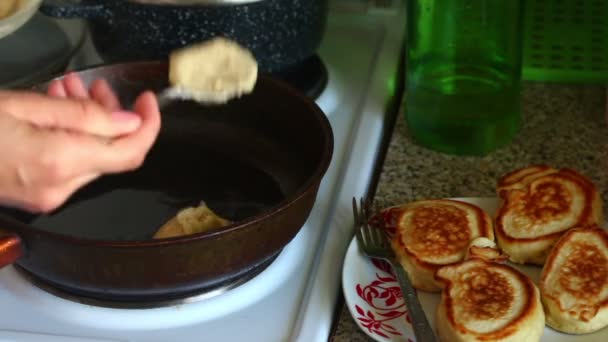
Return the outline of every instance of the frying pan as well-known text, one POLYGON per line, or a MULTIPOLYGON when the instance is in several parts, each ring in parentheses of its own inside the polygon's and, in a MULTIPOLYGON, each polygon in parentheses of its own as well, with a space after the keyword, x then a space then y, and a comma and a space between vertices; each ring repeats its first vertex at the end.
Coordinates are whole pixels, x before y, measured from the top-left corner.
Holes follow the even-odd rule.
MULTIPOLYGON (((161 132, 142 167, 135 171, 105 176, 79 190, 61 208, 47 215, 37 215, 9 208, 0 208, 0 267, 13 263, 36 280, 71 294, 103 301, 124 302, 163 301, 218 287, 270 262, 300 230, 312 209, 320 183, 329 165, 333 151, 333 134, 327 118, 315 103, 287 85, 266 75, 260 75, 252 93, 221 106, 208 106, 186 101, 173 103, 163 108, 161 132), (219 215, 234 222, 229 226, 194 235, 155 240, 151 238, 155 231, 181 208, 197 204, 202 200, 219 215)), ((78 73, 87 82, 104 77, 117 91, 123 103, 131 103, 143 89, 160 90, 167 86, 167 66, 165 62, 130 62, 89 68, 78 73)), ((44 90, 48 82, 35 87, 44 90)))

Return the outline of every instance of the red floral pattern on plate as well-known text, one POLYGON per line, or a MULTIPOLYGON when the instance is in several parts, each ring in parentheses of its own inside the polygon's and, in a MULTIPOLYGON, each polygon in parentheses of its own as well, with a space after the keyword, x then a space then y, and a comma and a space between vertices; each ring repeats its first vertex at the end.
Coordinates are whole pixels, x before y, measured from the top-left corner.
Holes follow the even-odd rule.
MULTIPOLYGON (((376 279, 368 284, 356 284, 356 292, 361 299, 369 306, 370 310, 366 310, 358 305, 354 305, 358 315, 356 318, 368 332, 386 338, 390 338, 389 335, 396 336, 403 335, 395 327, 388 322, 403 316, 405 321, 411 325, 411 320, 404 303, 402 293, 391 266, 383 260, 375 259, 371 259, 372 263, 379 272, 376 272, 376 279)), ((391 208, 381 212, 370 219, 370 224, 376 226, 384 226, 390 234, 394 232, 399 212, 396 208, 391 208)), ((408 342, 414 342, 413 340, 408 338, 408 342)))
POLYGON ((372 263, 380 272, 376 272, 376 279, 368 284, 356 284, 356 291, 359 297, 364 300, 371 310, 365 310, 358 305, 354 305, 358 315, 356 318, 369 333, 376 334, 385 338, 390 338, 389 335, 397 336, 402 334, 392 325, 387 322, 403 316, 408 325, 412 323, 407 312, 401 291, 397 281, 389 264, 382 260, 372 259, 372 263))

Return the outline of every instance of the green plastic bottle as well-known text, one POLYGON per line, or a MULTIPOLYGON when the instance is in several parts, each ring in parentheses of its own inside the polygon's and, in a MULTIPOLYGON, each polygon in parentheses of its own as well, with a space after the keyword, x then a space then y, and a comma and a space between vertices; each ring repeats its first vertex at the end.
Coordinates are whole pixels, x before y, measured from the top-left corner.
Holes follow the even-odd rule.
POLYGON ((442 152, 461 155, 483 155, 509 143, 518 132, 521 121, 521 89, 523 0, 407 0, 407 44, 405 112, 408 129, 413 139, 421 145, 442 152))

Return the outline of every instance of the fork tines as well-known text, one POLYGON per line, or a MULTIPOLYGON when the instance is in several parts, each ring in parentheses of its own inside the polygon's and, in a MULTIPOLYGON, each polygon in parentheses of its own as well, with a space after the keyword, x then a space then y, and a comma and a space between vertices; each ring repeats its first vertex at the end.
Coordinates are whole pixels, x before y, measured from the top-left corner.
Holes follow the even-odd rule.
POLYGON ((372 214, 371 207, 371 202, 367 199, 360 198, 359 208, 357 205, 357 201, 354 197, 352 203, 353 207, 353 212, 355 219, 355 233, 360 249, 369 254, 371 248, 378 248, 385 249, 389 248, 387 239, 383 230, 369 225, 369 219, 372 214))

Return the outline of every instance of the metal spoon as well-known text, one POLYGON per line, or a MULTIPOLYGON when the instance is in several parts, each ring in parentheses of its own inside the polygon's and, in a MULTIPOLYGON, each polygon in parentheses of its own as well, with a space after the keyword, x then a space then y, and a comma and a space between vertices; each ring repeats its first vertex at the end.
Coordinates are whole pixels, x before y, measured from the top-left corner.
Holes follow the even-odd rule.
POLYGON ((159 108, 163 108, 170 103, 177 100, 184 101, 195 101, 202 104, 209 105, 219 105, 227 103, 229 100, 237 98, 243 95, 246 92, 238 92, 234 90, 228 92, 224 91, 220 92, 206 91, 199 91, 193 92, 185 89, 181 89, 173 87, 169 87, 155 93, 158 101, 159 108))

